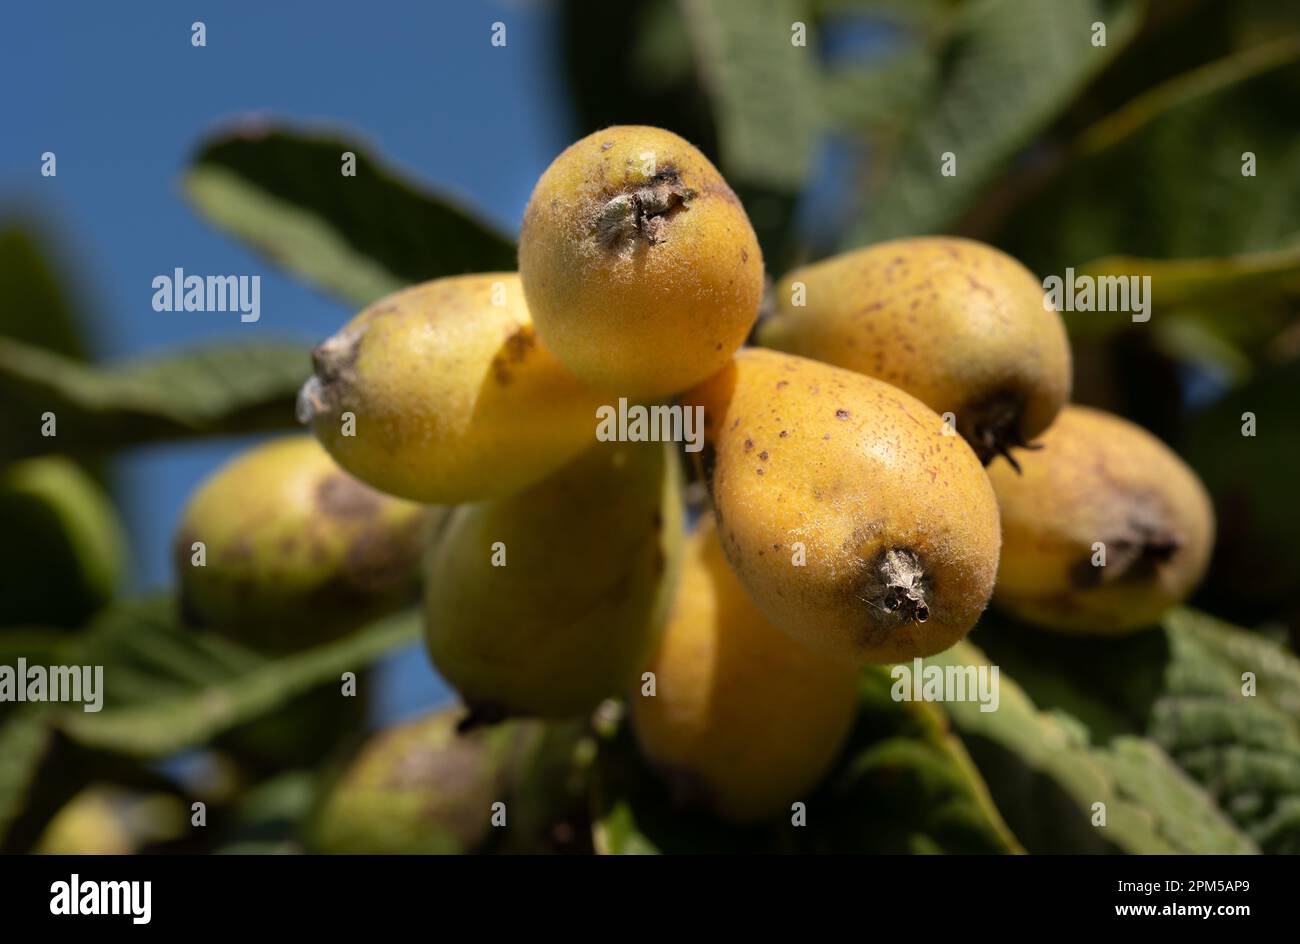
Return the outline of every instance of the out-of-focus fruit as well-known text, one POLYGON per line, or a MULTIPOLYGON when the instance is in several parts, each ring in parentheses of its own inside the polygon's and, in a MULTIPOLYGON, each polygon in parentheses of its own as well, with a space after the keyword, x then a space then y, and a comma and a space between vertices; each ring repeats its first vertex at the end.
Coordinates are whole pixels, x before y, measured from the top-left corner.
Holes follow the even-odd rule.
POLYGON ((655 696, 632 695, 633 727, 644 755, 685 798, 697 798, 727 821, 752 822, 785 810, 815 786, 833 762, 852 725, 857 703, 857 668, 850 663, 816 653, 771 625, 752 603, 729 566, 710 520, 705 520, 688 546, 680 587, 664 637, 649 669, 655 673, 655 696))
POLYGON ((357 854, 448 854, 487 851, 553 851, 576 838, 565 824, 577 795, 576 782, 583 775, 576 748, 582 736, 578 725, 545 725, 538 722, 516 721, 457 734, 458 708, 436 712, 385 730, 370 739, 329 790, 313 820, 314 845, 323 852, 357 854))
POLYGON ((431 554, 426 584, 426 636, 434 665, 478 716, 487 719, 512 716, 571 717, 591 711, 604 698, 624 692, 656 644, 676 584, 682 541, 680 474, 673 451, 658 443, 600 443, 570 465, 522 493, 500 501, 460 507, 448 519, 431 554))
POLYGON ((989 470, 1001 510, 1004 542, 994 602, 998 608, 1038 626, 1074 632, 1121 633, 1149 625, 1189 595, 1206 569, 1214 539, 1214 519, 1208 495, 1194 473, 1170 449, 1145 430, 1117 416, 1081 406, 1067 406, 1041 440, 1042 450, 1024 454, 1021 475, 1000 466, 989 470))
POLYGON ((1044 288, 1022 264, 991 246, 960 238, 899 239, 847 253, 789 273, 775 290, 776 312, 760 326, 759 339, 763 345, 840 366, 881 379, 915 396, 938 413, 953 413, 956 427, 986 464, 1012 447, 1024 445, 1046 429, 1070 395, 1071 356, 1061 315, 1044 307, 1044 288))
POLYGON ((379 493, 343 472, 313 438, 304 435, 273 440, 241 454, 206 480, 191 498, 176 534, 174 553, 184 618, 193 625, 211 627, 263 649, 298 648, 333 638, 418 598, 419 561, 442 511, 379 493))
POLYGON ((33 851, 40 854, 71 855, 128 855, 137 853, 148 844, 181 838, 187 827, 187 808, 178 797, 165 794, 141 794, 111 785, 92 784, 79 792, 54 815, 38 839, 33 851))

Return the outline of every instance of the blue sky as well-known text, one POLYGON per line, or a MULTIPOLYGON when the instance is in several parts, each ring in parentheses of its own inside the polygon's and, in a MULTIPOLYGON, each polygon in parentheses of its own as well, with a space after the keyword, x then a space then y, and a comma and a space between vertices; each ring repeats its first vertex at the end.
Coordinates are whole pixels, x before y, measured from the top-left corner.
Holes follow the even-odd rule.
MULTIPOLYGON (((53 1, 7 5, 0 19, 0 215, 19 206, 45 224, 84 300, 87 333, 98 356, 115 359, 219 338, 320 340, 341 325, 352 312, 294 281, 201 221, 180 196, 179 175, 198 139, 234 116, 258 114, 346 128, 370 142, 374 151, 434 187, 458 195, 508 232, 516 229, 533 183, 553 157, 577 134, 565 105, 548 3, 475 0, 349 3, 338 0, 227 0, 217 3, 135 0, 127 4, 53 1), (243 325, 236 314, 153 311, 151 280, 178 267, 197 274, 261 274, 261 321, 243 325), (57 154, 58 177, 40 176, 41 153, 57 154), (206 23, 207 47, 191 46, 191 23, 206 23), (506 23, 506 47, 490 45, 492 23, 506 23)), ((229 440, 136 450, 119 463, 117 500, 131 535, 135 589, 170 583, 169 534, 193 486, 248 441, 229 440)), ((384 713, 403 712, 437 694, 423 654, 402 660, 384 713)))

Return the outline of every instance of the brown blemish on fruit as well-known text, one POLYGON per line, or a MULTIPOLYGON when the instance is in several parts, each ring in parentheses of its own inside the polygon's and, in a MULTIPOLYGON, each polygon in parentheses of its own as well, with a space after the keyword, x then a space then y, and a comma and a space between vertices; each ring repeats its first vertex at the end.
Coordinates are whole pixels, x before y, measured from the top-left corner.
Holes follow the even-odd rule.
POLYGON ((321 480, 315 491, 315 500, 320 511, 325 515, 332 518, 365 518, 377 514, 380 506, 380 498, 377 492, 342 474, 332 474, 321 480))
POLYGON ((501 348, 494 357, 491 366, 494 378, 499 385, 504 386, 508 385, 512 379, 511 369, 524 361, 537 344, 535 333, 530 325, 517 325, 512 327, 501 348))
POLYGON ((848 410, 840 408, 836 410, 836 418, 842 420, 846 420, 850 418, 850 414, 848 410))
POLYGON ((1091 550, 1069 569, 1069 578, 1072 586, 1082 590, 1094 589, 1106 584, 1142 582, 1153 578, 1161 566, 1168 563, 1181 551, 1184 543, 1163 524, 1168 514, 1159 499, 1153 496, 1149 499, 1139 499, 1134 502, 1135 512, 1129 516, 1127 532, 1103 542, 1106 552, 1106 565, 1093 565, 1091 550))

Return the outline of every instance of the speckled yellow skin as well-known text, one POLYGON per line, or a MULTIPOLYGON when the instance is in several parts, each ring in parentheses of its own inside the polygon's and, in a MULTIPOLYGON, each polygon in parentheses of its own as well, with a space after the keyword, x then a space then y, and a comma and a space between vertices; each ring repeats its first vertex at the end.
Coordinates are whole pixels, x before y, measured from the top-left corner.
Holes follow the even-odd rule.
POLYGON ((300 396, 300 407, 319 439, 345 469, 380 490, 418 501, 443 504, 499 497, 515 492, 562 466, 595 440, 595 409, 606 400, 587 389, 538 342, 516 273, 489 273, 440 279, 410 288, 373 303, 314 353, 318 371, 300 396), (347 410, 356 415, 355 437, 344 436, 340 417, 347 410))
POLYGON ((567 467, 520 494, 495 502, 461 507, 452 513, 430 557, 426 587, 426 638, 435 667, 471 707, 489 716, 571 717, 590 711, 604 698, 624 692, 657 642, 675 589, 682 541, 679 470, 673 451, 658 443, 598 443, 567 467), (506 566, 492 566, 494 542, 505 544, 506 566))
POLYGON ((687 141, 665 130, 641 126, 615 126, 588 136, 564 150, 541 177, 526 208, 519 246, 520 273, 539 334, 556 356, 583 379, 616 395, 644 399, 678 392, 716 372, 745 339, 756 318, 763 291, 763 264, 757 239, 741 203, 712 164, 687 141), (673 207, 640 229, 610 209, 610 202, 656 187, 673 207))
POLYGON ((837 756, 853 723, 857 701, 857 668, 814 652, 772 626, 753 604, 728 565, 711 520, 705 520, 688 545, 680 587, 664 637, 649 668, 656 676, 656 695, 631 694, 633 728, 644 755, 686 797, 698 798, 724 819, 743 823, 756 821, 784 811, 815 788, 837 756))
POLYGON ((893 241, 847 253, 797 270, 782 279, 775 292, 776 312, 759 327, 760 344, 874 376, 908 392, 940 414, 950 411, 983 460, 989 460, 971 430, 981 405, 1008 395, 1020 410, 1018 437, 1027 442, 1047 428, 1071 393, 1071 358, 1061 315, 1044 309, 1042 284, 1019 262, 991 246, 960 238, 918 238, 893 241), (804 308, 791 305, 795 282, 805 285, 804 308))
POLYGON ((270 649, 298 648, 326 640, 418 598, 419 562, 431 528, 443 512, 382 494, 346 475, 311 436, 301 435, 274 440, 241 454, 204 481, 191 498, 175 536, 174 555, 185 619, 192 624, 213 627, 241 640, 270 649), (206 546, 206 566, 192 566, 192 544, 199 540, 206 546))
POLYGON ((704 479, 709 483, 723 547, 746 590, 773 624, 819 650, 855 664, 898 662, 943 651, 972 628, 992 593, 1000 543, 997 505, 988 478, 970 447, 957 434, 945 434, 941 418, 911 395, 863 375, 779 352, 747 348, 736 355, 732 365, 682 398, 705 407, 704 479), (889 551, 909 551, 920 561, 927 614, 922 622, 904 608, 887 608, 880 581, 882 557, 889 551), (806 565, 794 566, 795 542, 804 544, 806 565))
POLYGON ((1209 496, 1193 471, 1156 437, 1122 418, 1086 407, 1067 406, 1042 439, 1042 450, 1023 454, 1021 475, 1000 466, 988 470, 1001 507, 1004 543, 994 603, 997 607, 1040 627, 1083 633, 1118 634, 1149 625, 1191 593, 1207 567, 1214 539, 1214 518, 1209 496), (1095 541, 1106 545, 1106 567, 1092 566, 1095 541))

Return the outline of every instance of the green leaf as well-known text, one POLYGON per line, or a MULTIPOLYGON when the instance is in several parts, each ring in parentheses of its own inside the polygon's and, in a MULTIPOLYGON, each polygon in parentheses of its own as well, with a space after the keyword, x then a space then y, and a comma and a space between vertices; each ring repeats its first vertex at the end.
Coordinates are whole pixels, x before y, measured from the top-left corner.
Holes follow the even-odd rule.
POLYGON ((185 191, 198 211, 218 227, 239 238, 292 273, 359 307, 412 283, 467 272, 513 270, 516 264, 514 243, 447 197, 434 195, 369 155, 362 143, 339 133, 299 131, 274 124, 247 123, 202 143, 184 178, 185 191), (343 155, 355 154, 355 176, 343 175, 343 155))
MULTIPOLYGON (((1300 659, 1264 638, 1189 609, 1172 610, 1161 627, 1118 639, 1065 637, 1004 622, 991 623, 982 635, 998 663, 1013 669, 1043 706, 1068 711, 1089 702, 1118 722, 1104 748, 1114 753, 1126 730, 1144 736, 1186 771, 1250 840, 1266 852, 1300 852, 1300 670, 1300 659), (1255 695, 1245 695, 1244 673, 1254 673, 1255 695)), ((1209 819, 1184 814, 1178 835, 1204 832, 1209 819)))
POLYGON ((87 713, 78 706, 58 711, 57 725, 79 744, 139 757, 161 757, 204 742, 242 723, 276 712, 295 698, 331 681, 337 683, 344 671, 359 672, 381 656, 419 636, 419 613, 407 612, 372 623, 341 639, 304 651, 277 657, 265 656, 213 634, 180 626, 170 598, 120 604, 106 613, 65 656, 71 664, 104 665, 103 710, 87 713))
POLYGON ((77 465, 60 455, 31 459, 0 468, 0 518, 7 524, 0 536, 0 569, 11 583, 0 597, 0 626, 41 625, 77 628, 113 596, 121 579, 126 546, 125 533, 108 498, 96 482, 77 465))
MULTIPOLYGON (((1080 720, 1063 710, 1041 711, 999 665, 999 701, 996 711, 982 711, 980 704, 972 700, 944 702, 948 711, 984 775, 996 803, 1028 850, 1035 853, 1124 852, 1137 854, 1212 853, 1249 853, 1257 850, 1195 783, 1174 765, 1156 743, 1120 734, 1104 744, 1089 744, 1089 731, 1080 720), (1098 803, 1105 804, 1105 826, 1091 825, 1098 803)), ((957 667, 991 664, 989 659, 971 643, 964 642, 926 661, 926 666, 957 667)))
MULTIPOLYGON (((1166 314, 1181 309, 1179 316, 1212 325, 1222 337, 1246 341, 1283 328, 1289 321, 1289 312, 1277 303, 1291 294, 1300 294, 1300 242, 1280 249, 1208 258, 1154 259, 1110 255, 1075 268, 1075 278, 1146 277, 1150 279, 1149 299, 1160 306, 1157 327, 1166 314), (1225 307, 1240 309, 1257 307, 1250 318, 1224 319, 1221 314, 1225 307)), ((1133 325, 1130 311, 1110 312, 1063 312, 1070 333, 1076 337, 1101 336, 1133 325)))
POLYGON ((85 349, 82 328, 66 289, 67 275, 59 270, 41 244, 43 240, 34 228, 23 223, 11 221, 0 224, 0 306, 0 335, 78 359, 84 357, 85 349))
POLYGON ((1036 0, 976 0, 961 6, 946 43, 939 53, 939 74, 930 95, 895 152, 883 155, 867 211, 847 235, 847 245, 856 246, 891 238, 943 230, 959 218, 981 192, 1030 143, 1133 38, 1145 5, 1124 0, 1062 0, 1047 5, 1036 0), (1107 45, 1092 46, 1092 23, 1100 21, 1107 25, 1107 45), (948 151, 956 156, 956 175, 941 175, 941 156, 948 151))
POLYGON ((1296 409, 1300 378, 1300 361, 1293 361, 1283 367, 1259 370, 1252 380, 1188 421, 1183 452, 1213 497, 1218 528, 1213 558, 1198 599, 1213 612, 1233 614, 1237 622, 1251 623, 1280 616, 1289 617, 1294 627, 1300 614, 1300 556, 1295 553, 1296 537, 1300 532, 1300 503, 1295 500, 1296 443, 1300 442, 1300 410, 1296 409), (1255 436, 1242 435, 1248 416, 1253 417, 1255 436))
POLYGON ((998 853, 1023 851, 1003 821, 976 768, 951 730, 942 711, 934 705, 894 701, 890 696, 891 681, 886 670, 872 668, 862 673, 862 710, 837 767, 807 799, 808 825, 794 828, 786 813, 751 828, 730 827, 699 810, 680 808, 639 755, 626 726, 602 742, 593 794, 595 842, 597 850, 611 854, 756 852, 849 853, 961 852, 998 853))
POLYGON ((4 846, 5 838, 26 807, 29 791, 36 779, 41 765, 53 743, 53 732, 45 722, 38 707, 28 707, 24 710, 6 714, 4 722, 0 722, 0 847, 4 846))
POLYGON ((164 355, 117 366, 93 367, 8 339, 0 338, 0 393, 7 407, 0 415, 0 459, 11 459, 56 451, 80 454, 169 439, 258 431, 295 426, 294 402, 298 388, 310 371, 310 357, 305 347, 289 344, 229 344, 164 355), (42 436, 45 413, 55 414, 57 436, 42 436))
POLYGON ((1223 322, 1254 321, 1259 292, 1267 288, 1273 296, 1295 284, 1295 252, 1300 243, 1300 139, 1292 105, 1300 75, 1300 41, 1294 36, 1236 54, 1165 83, 1086 132, 1063 162, 1061 175, 1010 220, 998 242, 1041 274, 1099 259, 1098 267, 1110 266, 1115 256, 1168 261, 1151 273, 1163 282, 1155 297, 1158 304, 1187 302, 1205 303, 1202 293, 1210 293, 1223 322), (1243 154, 1255 155, 1256 175, 1243 175, 1243 154))
POLYGON ((685 0, 681 5, 701 78, 710 96, 718 128, 722 169, 728 178, 781 191, 799 190, 808 175, 822 119, 817 109, 816 76, 809 48, 792 44, 792 24, 806 19, 803 3, 793 0, 685 0))

